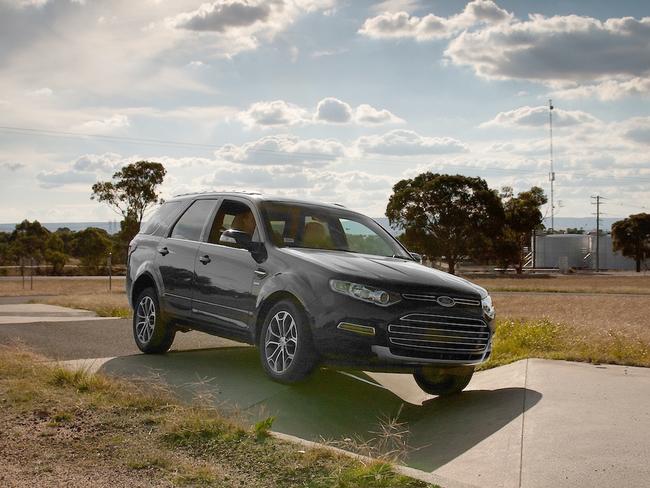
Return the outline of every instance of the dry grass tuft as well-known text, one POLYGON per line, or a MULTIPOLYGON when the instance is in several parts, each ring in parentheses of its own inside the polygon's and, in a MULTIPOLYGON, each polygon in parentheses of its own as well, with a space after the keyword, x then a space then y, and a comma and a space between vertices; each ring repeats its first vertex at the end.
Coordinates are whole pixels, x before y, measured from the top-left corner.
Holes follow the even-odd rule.
POLYGON ((637 276, 611 274, 613 275, 557 275, 544 278, 518 278, 514 276, 491 278, 471 278, 472 281, 484 287, 489 291, 520 291, 543 292, 572 293, 607 293, 630 294, 645 294, 650 295, 650 275, 641 274, 637 276))

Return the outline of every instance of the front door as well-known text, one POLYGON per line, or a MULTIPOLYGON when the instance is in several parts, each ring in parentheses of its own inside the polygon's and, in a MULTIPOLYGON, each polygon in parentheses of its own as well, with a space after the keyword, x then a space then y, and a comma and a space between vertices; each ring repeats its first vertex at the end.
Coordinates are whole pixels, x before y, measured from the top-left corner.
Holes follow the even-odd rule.
POLYGON ((156 263, 161 275, 163 284, 162 298, 167 305, 167 309, 176 316, 187 317, 191 316, 191 301, 194 283, 194 270, 196 257, 204 229, 217 204, 217 200, 197 200, 187 209, 176 223, 168 236, 159 241, 156 263))
POLYGON ((196 258, 195 271, 196 277, 192 310, 195 317, 209 322, 219 328, 226 329, 238 334, 247 333, 255 305, 255 297, 252 290, 254 273, 259 267, 248 250, 241 248, 235 243, 221 240, 221 233, 228 229, 236 229, 247 233, 255 240, 259 240, 258 223, 251 207, 243 201, 224 199, 213 221, 208 234, 200 246, 196 258))

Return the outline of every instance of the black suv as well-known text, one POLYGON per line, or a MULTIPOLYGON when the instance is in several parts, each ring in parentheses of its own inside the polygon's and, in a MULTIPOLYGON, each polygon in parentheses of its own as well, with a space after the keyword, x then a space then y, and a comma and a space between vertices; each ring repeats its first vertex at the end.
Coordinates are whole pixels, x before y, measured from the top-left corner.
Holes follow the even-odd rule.
POLYGON ((370 218, 337 205, 265 197, 252 193, 206 193, 179 196, 161 205, 129 245, 126 289, 134 313, 133 330, 137 345, 144 353, 164 353, 170 348, 176 332, 194 329, 259 346, 262 367, 273 380, 289 383, 304 379, 319 363, 367 370, 413 373, 418 385, 428 393, 442 395, 461 391, 470 381, 475 366, 489 357, 494 326, 494 309, 486 290, 463 279, 423 266, 391 234, 370 218))

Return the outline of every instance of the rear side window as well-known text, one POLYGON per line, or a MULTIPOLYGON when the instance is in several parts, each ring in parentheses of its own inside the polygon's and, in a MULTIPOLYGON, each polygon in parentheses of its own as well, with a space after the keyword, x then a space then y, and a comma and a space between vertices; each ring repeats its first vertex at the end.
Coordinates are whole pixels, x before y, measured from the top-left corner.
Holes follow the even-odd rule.
POLYGON ((146 234, 160 234, 159 230, 165 231, 173 222, 181 208, 181 201, 174 201, 172 202, 167 202, 161 205, 142 226, 141 233, 146 234))
POLYGON ((213 200, 196 200, 189 208, 178 221, 174 227, 171 236, 173 238, 196 241, 200 241, 201 235, 206 222, 211 215, 216 205, 217 201, 213 200))

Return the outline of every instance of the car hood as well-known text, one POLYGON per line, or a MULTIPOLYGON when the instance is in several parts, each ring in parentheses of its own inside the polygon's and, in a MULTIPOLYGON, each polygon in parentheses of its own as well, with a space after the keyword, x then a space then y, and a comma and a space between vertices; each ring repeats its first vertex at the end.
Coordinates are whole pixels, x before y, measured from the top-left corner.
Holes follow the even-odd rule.
POLYGON ((290 255, 309 262, 332 272, 332 278, 347 279, 351 281, 376 285, 398 292, 442 293, 460 297, 476 298, 486 296, 487 292, 482 288, 464 279, 420 264, 414 261, 407 261, 402 259, 341 251, 329 251, 299 248, 284 248, 283 250, 290 255))

